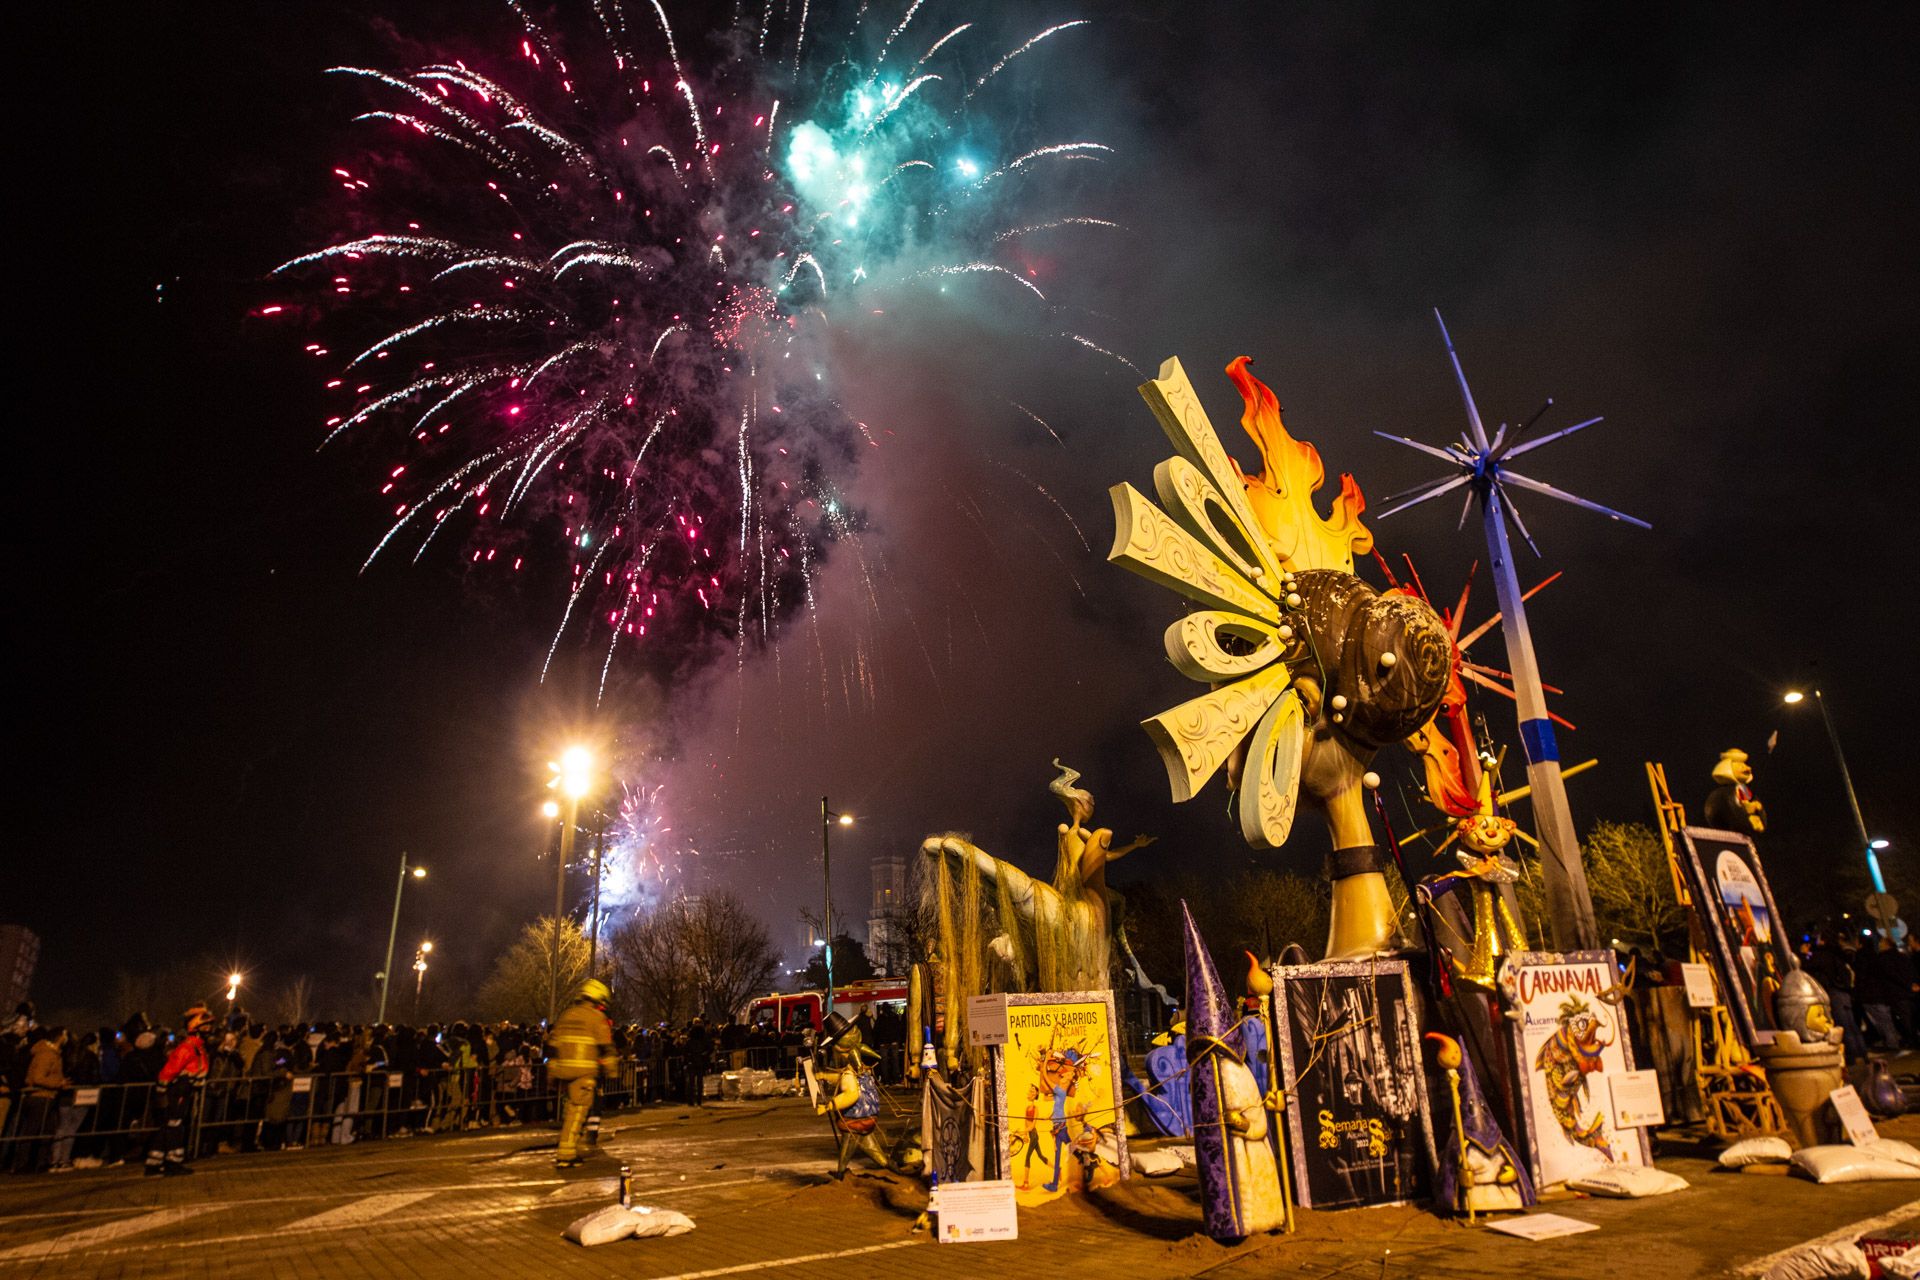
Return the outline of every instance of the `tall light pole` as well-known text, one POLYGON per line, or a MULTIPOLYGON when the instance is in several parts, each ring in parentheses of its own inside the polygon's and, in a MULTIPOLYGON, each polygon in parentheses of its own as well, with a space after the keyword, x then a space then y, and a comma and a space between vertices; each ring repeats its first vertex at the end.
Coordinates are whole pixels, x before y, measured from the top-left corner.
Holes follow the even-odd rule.
POLYGON ((384 1023, 390 983, 391 967, 403 891, 408 879, 424 879, 427 873, 426 868, 419 866, 409 866, 404 850, 401 855, 385 962, 380 975, 381 991, 376 1023, 384 1023))
POLYGON ((602 808, 596 811, 596 828, 593 867, 593 883, 589 939, 589 957, 588 976, 595 976, 597 972, 597 941, 600 924, 600 910, 601 886, 606 830, 606 813, 602 808))
POLYGON ((851 826, 854 820, 852 814, 835 812, 830 809, 827 796, 822 795, 820 804, 824 895, 823 899, 822 940, 826 977, 825 1017, 833 1012, 834 991, 830 859, 830 830, 835 821, 844 826, 851 826))
POLYGON ((425 973, 428 967, 426 956, 432 952, 434 944, 430 941, 424 939, 416 950, 413 966, 416 976, 416 993, 413 1011, 414 1022, 418 1024, 425 973))
MULTIPOLYGON (((1886 842, 1871 837, 1865 824, 1839 738, 1821 691, 1816 687, 1812 692, 1812 696, 1819 709, 1842 775, 1844 786, 1868 868, 1875 893, 1886 894, 1886 887, 1877 856, 1877 849, 1886 847, 1886 842)), ((1806 694, 1797 690, 1786 692, 1783 701, 1788 705, 1795 705, 1805 700, 1806 694)))
POLYGON ((557 788, 565 798, 564 815, 556 867, 556 896, 552 922, 550 966, 550 997, 547 1024, 550 1028, 556 1019, 559 993, 561 924, 564 908, 566 868, 571 856, 580 799, 592 788, 593 755, 586 747, 576 745, 566 748, 558 762, 548 765, 554 775, 547 785, 557 788))

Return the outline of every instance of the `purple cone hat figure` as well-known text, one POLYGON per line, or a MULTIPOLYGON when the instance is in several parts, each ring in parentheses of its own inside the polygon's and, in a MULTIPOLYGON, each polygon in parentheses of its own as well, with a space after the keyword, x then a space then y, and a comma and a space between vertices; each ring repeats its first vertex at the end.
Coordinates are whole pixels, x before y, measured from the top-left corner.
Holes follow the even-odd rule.
POLYGON ((1536 1203, 1536 1194, 1523 1162, 1505 1136, 1484 1095, 1471 1058, 1456 1039, 1432 1031, 1425 1038, 1435 1045, 1436 1062, 1447 1073, 1453 1096, 1453 1112, 1443 1123, 1450 1132, 1437 1168, 1436 1202, 1472 1218, 1476 1213, 1519 1210, 1536 1203))
POLYGON ((1287 1215, 1270 1134, 1275 1118, 1269 1114, 1257 1082, 1230 1034, 1238 1020, 1235 1004, 1228 999, 1205 945, 1183 900, 1187 980, 1187 1038, 1193 1133, 1206 1234, 1219 1241, 1237 1240, 1259 1232, 1284 1229, 1287 1215))

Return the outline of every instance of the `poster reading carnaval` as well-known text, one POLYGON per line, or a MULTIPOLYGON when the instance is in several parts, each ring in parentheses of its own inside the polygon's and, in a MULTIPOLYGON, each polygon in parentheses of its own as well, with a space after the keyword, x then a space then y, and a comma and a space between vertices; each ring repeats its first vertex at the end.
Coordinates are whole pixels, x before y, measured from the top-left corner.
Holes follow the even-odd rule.
POLYGON ((1518 1071, 1525 1102, 1528 1149, 1536 1187, 1547 1188, 1615 1164, 1650 1164, 1644 1130, 1615 1128, 1609 1081, 1633 1068, 1625 1021, 1619 1006, 1621 989, 1610 952, 1517 953, 1503 967, 1500 980, 1512 1014, 1518 1071))
POLYGON ((1405 961, 1358 961, 1275 967, 1272 971, 1281 1081, 1288 1098, 1287 1121, 1298 1203, 1313 1208, 1392 1204, 1425 1198, 1435 1157, 1420 1052, 1420 1027, 1405 961))
POLYGON ((1117 1029, 1110 992, 1011 994, 1007 995, 1007 1041, 994 1052, 1002 1102, 1002 1170, 1013 1181, 1018 1205, 1039 1205, 1064 1194, 1112 1186, 1128 1174, 1119 1075, 1117 1029))

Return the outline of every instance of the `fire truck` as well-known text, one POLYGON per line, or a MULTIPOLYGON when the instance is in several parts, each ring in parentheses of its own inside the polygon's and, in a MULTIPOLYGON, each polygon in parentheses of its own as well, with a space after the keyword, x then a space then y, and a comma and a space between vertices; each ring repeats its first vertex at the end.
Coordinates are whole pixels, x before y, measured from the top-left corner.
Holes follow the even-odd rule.
MULTIPOLYGON (((750 1001, 745 1020, 749 1026, 765 1021, 772 1024, 777 1031, 821 1029, 825 1012, 824 991, 810 990, 791 993, 773 993, 750 1001)), ((835 985, 833 1009, 852 1021, 865 1012, 877 1017, 884 1005, 895 1004, 904 1012, 909 987, 905 978, 882 978, 835 985)))

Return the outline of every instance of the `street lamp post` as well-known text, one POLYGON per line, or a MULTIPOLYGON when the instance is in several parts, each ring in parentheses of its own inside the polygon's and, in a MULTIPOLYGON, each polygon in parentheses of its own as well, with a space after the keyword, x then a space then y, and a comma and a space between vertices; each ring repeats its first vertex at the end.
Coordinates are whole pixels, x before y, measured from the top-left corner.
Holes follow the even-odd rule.
POLYGON ((550 997, 547 1024, 550 1028, 556 1019, 559 992, 561 922, 564 910, 566 868, 571 856, 579 802, 591 787, 592 753, 583 746, 572 746, 563 751, 559 763, 549 765, 555 775, 549 782, 549 786, 557 786, 566 798, 556 869, 556 896, 552 924, 550 964, 550 997))
POLYGON ((851 814, 834 812, 830 809, 827 796, 822 795, 820 804, 822 840, 823 886, 822 946, 826 973, 826 995, 824 1016, 832 1014, 834 999, 830 855, 830 833, 832 824, 836 821, 843 826, 851 826, 854 820, 851 814))
POLYGON ((401 854, 385 962, 380 975, 381 991, 376 1023, 384 1023, 390 983, 391 969, 402 896, 408 878, 423 879, 427 873, 425 867, 408 865, 406 852, 401 854))
POLYGON ((602 872, 605 845, 606 825, 606 812, 602 809, 596 813, 596 829, 593 868, 593 884, 591 914, 591 924, 589 932, 589 977, 597 974, 597 942, 600 925, 600 907, 602 872))
MULTIPOLYGON (((1821 691, 1816 687, 1811 695, 1821 711, 1821 716, 1839 765, 1846 793, 1867 864, 1875 894, 1886 894, 1886 888, 1876 851, 1886 846, 1886 842, 1873 839, 1867 829, 1837 733, 1821 691)), ((1803 702, 1807 694, 1794 690, 1786 693, 1783 700, 1788 706, 1803 702)))
POLYGON ((428 967, 426 956, 432 952, 434 945, 431 941, 423 940, 417 949, 413 967, 416 974, 416 992, 413 1011, 413 1018, 416 1025, 419 1021, 420 1009, 425 973, 428 967))

